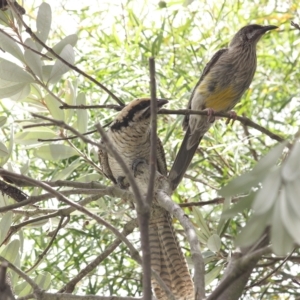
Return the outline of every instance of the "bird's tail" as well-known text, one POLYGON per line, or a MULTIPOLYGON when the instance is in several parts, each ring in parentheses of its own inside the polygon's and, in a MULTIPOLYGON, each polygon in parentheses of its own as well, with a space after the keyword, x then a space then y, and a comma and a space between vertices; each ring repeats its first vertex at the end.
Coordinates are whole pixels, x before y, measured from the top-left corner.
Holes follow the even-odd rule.
MULTIPOLYGON (((175 230, 172 224, 171 215, 161 207, 153 206, 149 227, 150 248, 151 254, 151 267, 157 272, 173 294, 176 300, 190 300, 194 299, 194 292, 193 283, 187 265, 186 261, 176 236, 175 230)), ((152 283, 157 300, 165 300, 169 298, 153 278, 152 283)))
POLYGON ((170 184, 172 191, 174 191, 181 181, 185 173, 191 162, 194 155, 203 136, 202 132, 195 132, 191 134, 189 126, 185 135, 172 167, 170 171, 168 176, 170 184))

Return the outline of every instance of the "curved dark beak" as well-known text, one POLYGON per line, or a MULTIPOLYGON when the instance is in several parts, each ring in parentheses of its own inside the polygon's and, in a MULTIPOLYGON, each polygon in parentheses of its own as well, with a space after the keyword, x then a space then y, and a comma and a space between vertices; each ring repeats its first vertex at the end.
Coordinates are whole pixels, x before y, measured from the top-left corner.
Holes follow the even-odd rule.
POLYGON ((167 101, 169 100, 164 99, 157 99, 157 107, 160 108, 169 102, 167 101))
POLYGON ((266 25, 268 26, 264 26, 261 30, 261 32, 262 34, 267 32, 268 31, 273 30, 279 28, 277 26, 271 25, 266 25))

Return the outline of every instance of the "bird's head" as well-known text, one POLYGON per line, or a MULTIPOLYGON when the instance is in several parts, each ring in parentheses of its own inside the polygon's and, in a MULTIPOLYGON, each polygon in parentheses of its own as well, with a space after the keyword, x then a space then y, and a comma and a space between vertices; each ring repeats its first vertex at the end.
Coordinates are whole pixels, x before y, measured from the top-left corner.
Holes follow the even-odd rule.
MULTIPOLYGON (((140 98, 134 100, 125 106, 118 115, 113 123, 112 122, 111 129, 116 130, 130 126, 134 125, 139 126, 145 125, 149 126, 150 122, 151 108, 150 109, 151 101, 149 98, 140 98)), ((158 111, 164 105, 169 102, 164 99, 157 99, 157 105, 158 111)))
POLYGON ((278 28, 277 26, 271 25, 264 26, 255 24, 253 24, 245 26, 238 31, 233 38, 229 46, 229 47, 233 47, 242 45, 246 44, 255 46, 262 36, 268 31, 278 28))

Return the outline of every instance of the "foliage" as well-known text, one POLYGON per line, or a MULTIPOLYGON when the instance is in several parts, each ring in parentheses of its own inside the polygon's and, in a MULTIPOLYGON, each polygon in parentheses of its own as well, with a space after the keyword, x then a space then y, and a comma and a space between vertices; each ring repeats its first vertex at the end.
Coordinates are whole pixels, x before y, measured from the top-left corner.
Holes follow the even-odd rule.
MULTIPOLYGON (((64 1, 53 11, 52 4, 40 1, 26 1, 24 21, 42 41, 69 64, 68 66, 29 35, 11 10, 0 11, 0 47, 4 51, 0 59, 0 165, 4 169, 46 182, 66 181, 80 184, 95 181, 102 185, 111 185, 98 168, 97 147, 78 139, 63 139, 72 135, 69 131, 32 116, 32 112, 64 122, 81 133, 93 131, 97 122, 105 127, 116 115, 116 110, 108 108, 88 109, 60 109, 61 105, 120 105, 115 100, 87 77, 77 72, 75 66, 101 83, 124 104, 135 98, 149 96, 149 80, 148 57, 155 56, 158 97, 170 99, 168 109, 183 109, 206 63, 217 49, 225 47, 232 36, 239 28, 249 23, 279 25, 279 30, 266 35, 258 45, 258 67, 251 86, 235 109, 238 115, 244 115, 262 127, 294 144, 290 155, 285 144, 279 144, 269 135, 238 122, 227 126, 223 120, 218 121, 204 138, 184 180, 174 194, 173 199, 184 207, 186 203, 196 202, 184 210, 196 227, 206 265, 206 286, 208 294, 215 289, 225 269, 236 238, 238 245, 248 246, 255 242, 266 227, 271 225, 271 238, 274 254, 261 258, 261 265, 254 269, 242 296, 251 298, 300 297, 299 283, 293 278, 298 272, 299 250, 286 260, 285 264, 279 268, 280 263, 299 241, 298 170, 299 145, 296 140, 300 121, 298 108, 300 75, 298 71, 300 31, 290 25, 290 21, 299 16, 299 6, 289 1, 182 1, 97 1, 64 1), (64 34, 66 24, 59 15, 74 19, 78 27, 69 34, 64 34), (266 277, 266 282, 255 284, 266 277), (232 201, 237 203, 229 209, 232 201), (217 198, 220 193, 224 198, 217 198)), ((56 292, 61 289, 100 254, 106 251, 116 238, 109 230, 78 210, 73 210, 69 216, 55 213, 68 206, 52 196, 32 205, 18 208, 2 214, 0 224, 0 254, 25 272, 43 288, 56 292), (48 244, 51 248, 40 258, 48 244)), ((121 243, 75 287, 76 294, 120 295, 141 296, 141 269, 127 253, 127 247, 121 243)), ((126 223, 135 218, 135 211, 129 202, 105 193, 84 206, 122 231, 126 223)), ((183 136, 180 115, 159 115, 158 134, 163 141, 169 169, 174 160, 183 136)), ((33 291, 12 271, 12 282, 17 296, 23 296, 33 291)), ((42 187, 33 185, 18 187, 26 194, 37 197, 47 192, 42 187)), ((79 193, 69 193, 66 197, 75 202, 87 199, 89 194, 86 190, 79 193)), ((15 202, 5 194, 0 194, 0 209, 15 202)), ((139 249, 139 236, 136 229, 128 238, 139 249)), ((66 182, 57 182, 55 188, 61 192, 70 191, 66 182)), ((96 143, 101 138, 96 131, 88 136, 96 143)), ((180 243, 189 249, 183 237, 180 243)))

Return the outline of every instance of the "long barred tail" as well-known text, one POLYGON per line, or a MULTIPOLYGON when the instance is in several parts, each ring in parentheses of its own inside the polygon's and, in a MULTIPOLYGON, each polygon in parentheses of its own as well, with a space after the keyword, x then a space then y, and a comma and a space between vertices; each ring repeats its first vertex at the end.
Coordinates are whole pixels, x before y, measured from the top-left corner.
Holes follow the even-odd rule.
MULTIPOLYGON (((152 209, 152 213, 149 226, 150 249, 151 253, 151 267, 157 272, 173 294, 176 300, 194 300, 194 291, 192 279, 188 269, 187 264, 178 241, 172 222, 171 215, 161 207, 154 206, 152 209)), ((164 291, 160 287, 158 283, 153 278, 152 283, 157 300, 163 300, 168 299, 164 291)))

